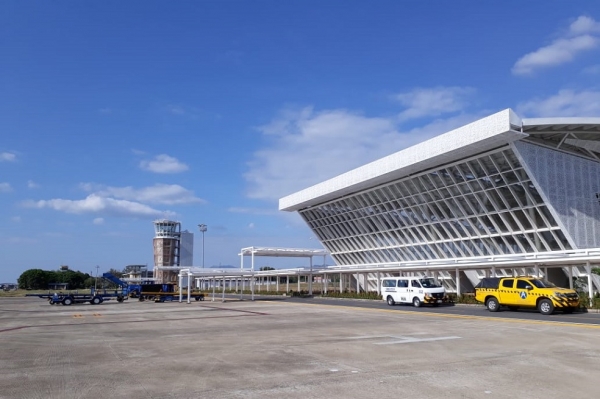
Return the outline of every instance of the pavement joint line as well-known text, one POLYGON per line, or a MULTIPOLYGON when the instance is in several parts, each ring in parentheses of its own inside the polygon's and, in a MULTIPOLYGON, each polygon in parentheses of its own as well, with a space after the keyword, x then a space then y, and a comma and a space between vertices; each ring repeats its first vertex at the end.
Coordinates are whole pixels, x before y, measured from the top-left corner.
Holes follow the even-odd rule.
MULTIPOLYGON (((351 306, 344 306, 343 309, 348 309, 364 311, 373 311, 390 313, 408 315, 416 315, 436 317, 456 318, 470 320, 481 320, 502 322, 547 325, 596 329, 600 329, 600 325, 560 321, 550 320, 546 321, 542 320, 531 320, 515 318, 508 318, 468 315, 459 315, 438 313, 426 312, 418 312, 388 309, 368 308, 363 308, 351 306)), ((334 308, 339 309, 340 307, 335 305, 289 302, 285 304, 300 305, 306 305, 310 306, 334 308)))
POLYGON ((193 317, 169 319, 159 319, 137 320, 128 320, 106 321, 71 323, 51 324, 29 325, 24 325, 0 330, 0 333, 7 332, 15 330, 33 328, 62 327, 68 327, 88 325, 120 324, 125 323, 135 323, 158 322, 164 323, 165 322, 192 320, 203 320, 217 318, 229 318, 244 317, 263 316, 267 316, 270 314, 253 312, 248 314, 227 315, 202 317, 193 317))

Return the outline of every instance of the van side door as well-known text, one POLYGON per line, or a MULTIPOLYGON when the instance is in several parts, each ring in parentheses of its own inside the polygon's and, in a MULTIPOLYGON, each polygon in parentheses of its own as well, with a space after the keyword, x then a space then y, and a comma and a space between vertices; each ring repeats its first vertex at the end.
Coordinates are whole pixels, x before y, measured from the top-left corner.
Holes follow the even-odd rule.
POLYGON ((419 297, 422 301, 423 299, 423 289, 421 285, 418 280, 419 279, 411 279, 410 281, 410 285, 411 285, 408 292, 408 302, 412 302, 413 297, 419 297))
POLYGON ((398 297, 398 302, 402 302, 404 303, 412 301, 409 297, 408 293, 409 287, 409 280, 407 279, 398 279, 398 285, 397 289, 398 297))

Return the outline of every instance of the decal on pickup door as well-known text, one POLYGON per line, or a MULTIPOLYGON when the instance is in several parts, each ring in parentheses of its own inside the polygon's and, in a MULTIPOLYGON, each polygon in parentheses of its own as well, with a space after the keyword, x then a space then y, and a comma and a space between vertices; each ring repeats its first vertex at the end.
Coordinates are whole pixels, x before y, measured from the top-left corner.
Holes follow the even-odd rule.
POLYGON ((525 291, 521 291, 519 295, 520 295, 520 298, 524 300, 525 299, 527 298, 527 292, 525 291))

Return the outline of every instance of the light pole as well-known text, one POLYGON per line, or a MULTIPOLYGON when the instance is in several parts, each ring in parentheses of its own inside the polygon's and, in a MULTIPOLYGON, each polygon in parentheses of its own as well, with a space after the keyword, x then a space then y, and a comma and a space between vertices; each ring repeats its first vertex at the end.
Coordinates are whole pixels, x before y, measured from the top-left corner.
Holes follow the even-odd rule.
POLYGON ((205 224, 199 224, 198 226, 201 233, 202 231, 202 268, 204 269, 204 247, 204 234, 207 230, 207 225, 205 224))

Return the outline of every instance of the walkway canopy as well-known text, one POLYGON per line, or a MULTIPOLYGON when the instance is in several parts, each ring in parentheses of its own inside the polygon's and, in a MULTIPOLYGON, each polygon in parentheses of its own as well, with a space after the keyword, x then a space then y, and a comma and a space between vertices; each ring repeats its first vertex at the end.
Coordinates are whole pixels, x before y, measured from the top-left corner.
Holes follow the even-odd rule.
POLYGON ((256 247, 247 247, 240 250, 241 269, 244 269, 244 257, 249 256, 251 257, 251 270, 254 271, 254 257, 293 257, 310 258, 310 269, 312 270, 314 256, 323 256, 323 266, 325 263, 325 257, 330 254, 326 249, 312 249, 292 248, 270 247, 256 247))

